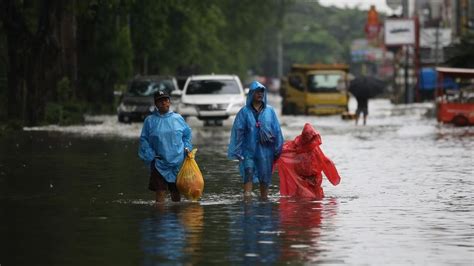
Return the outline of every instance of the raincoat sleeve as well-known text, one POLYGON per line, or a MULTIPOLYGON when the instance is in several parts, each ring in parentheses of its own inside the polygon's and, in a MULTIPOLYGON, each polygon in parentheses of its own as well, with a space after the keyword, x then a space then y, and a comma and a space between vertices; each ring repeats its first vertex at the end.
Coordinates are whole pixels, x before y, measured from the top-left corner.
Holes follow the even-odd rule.
POLYGON ((149 124, 149 120, 145 120, 141 133, 140 138, 139 150, 138 154, 141 160, 142 159, 145 163, 149 164, 152 162, 155 157, 155 152, 152 148, 149 142, 149 130, 150 126, 149 124))
POLYGON ((191 151, 193 147, 192 144, 192 130, 182 117, 180 117, 180 121, 181 121, 184 127, 183 132, 183 138, 182 138, 184 145, 184 147, 191 151))
POLYGON ((278 159, 280 157, 284 140, 281 129, 280 124, 276 115, 274 111, 273 110, 273 114, 275 123, 273 123, 273 129, 276 135, 275 148, 275 154, 274 152, 275 159, 278 159))
POLYGON ((243 109, 241 109, 235 118, 231 133, 230 142, 228 148, 228 158, 231 159, 243 160, 243 155, 242 148, 244 139, 245 131, 245 121, 243 113, 243 109))

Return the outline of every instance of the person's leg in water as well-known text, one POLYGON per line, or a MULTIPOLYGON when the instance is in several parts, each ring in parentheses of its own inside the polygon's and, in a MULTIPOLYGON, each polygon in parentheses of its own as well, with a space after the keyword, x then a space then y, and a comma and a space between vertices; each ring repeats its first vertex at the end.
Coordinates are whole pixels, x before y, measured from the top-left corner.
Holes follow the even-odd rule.
POLYGON ((250 198, 252 195, 252 191, 253 185, 252 187, 253 177, 253 169, 251 168, 245 168, 244 179, 244 186, 243 184, 244 196, 246 198, 250 198))
POLYGON ((158 203, 163 203, 165 200, 166 193, 167 191, 167 187, 166 182, 162 176, 155 167, 154 164, 154 160, 150 165, 150 179, 148 189, 155 192, 155 202, 158 203))
POLYGON ((368 114, 368 98, 364 98, 363 100, 362 98, 360 109, 361 109, 360 112, 361 113, 363 114, 363 124, 365 127, 366 123, 366 122, 368 114))
POLYGON ((156 191, 155 198, 155 202, 158 203, 163 203, 165 201, 166 191, 156 191))
POLYGON ((366 123, 368 114, 368 110, 367 101, 366 104, 362 110, 363 118, 363 124, 365 127, 366 123))
POLYGON ((168 183, 168 189, 170 193, 171 199, 174 202, 180 202, 181 198, 179 191, 177 188, 176 183, 168 183))
POLYGON ((268 200, 268 184, 263 183, 265 182, 260 182, 259 186, 260 192, 260 199, 264 201, 268 200))
POLYGON ((360 100, 356 98, 357 102, 357 108, 355 114, 355 125, 358 125, 358 123, 361 111, 360 104, 360 100))

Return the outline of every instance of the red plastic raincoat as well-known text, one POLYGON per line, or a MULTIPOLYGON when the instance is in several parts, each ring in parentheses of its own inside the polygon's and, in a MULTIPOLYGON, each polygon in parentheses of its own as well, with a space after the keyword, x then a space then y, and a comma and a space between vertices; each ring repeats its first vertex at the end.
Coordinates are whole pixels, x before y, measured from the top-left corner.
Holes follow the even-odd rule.
POLYGON ((340 183, 340 177, 334 164, 330 159, 326 157, 320 148, 321 143, 321 136, 310 124, 306 123, 303 129, 302 134, 298 136, 292 141, 288 141, 284 143, 281 155, 276 163, 280 178, 280 194, 286 196, 293 196, 309 198, 315 198, 322 199, 324 195, 321 185, 322 181, 322 171, 328 179, 334 186, 340 183))

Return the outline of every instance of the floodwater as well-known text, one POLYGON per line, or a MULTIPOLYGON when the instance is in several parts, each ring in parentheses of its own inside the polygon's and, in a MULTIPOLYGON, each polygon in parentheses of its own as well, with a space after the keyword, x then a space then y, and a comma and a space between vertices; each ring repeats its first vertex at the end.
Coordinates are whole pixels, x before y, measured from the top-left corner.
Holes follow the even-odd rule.
POLYGON ((205 179, 205 191, 200 202, 167 203, 159 209, 153 205, 153 194, 147 190, 147 170, 137 157, 138 136, 141 128, 141 123, 126 125, 118 124, 114 116, 89 117, 86 126, 28 128, 18 134, 0 137, 0 265, 72 265, 245 264, 324 264, 373 265, 396 264, 411 265, 474 265, 474 128, 457 128, 447 125, 438 125, 433 118, 425 116, 432 104, 391 105, 388 100, 372 100, 369 104, 368 126, 355 126, 353 121, 342 121, 339 116, 322 117, 286 116, 280 117, 285 139, 291 139, 300 133, 305 122, 312 123, 321 133, 323 142, 322 149, 335 163, 343 180, 335 188, 326 180, 322 182, 326 196, 321 202, 279 197, 278 175, 274 175, 269 202, 260 202, 257 195, 250 201, 244 201, 236 162, 226 160, 226 148, 232 121, 226 121, 223 127, 203 127, 201 122, 191 119, 194 146, 198 148, 197 160, 205 179))

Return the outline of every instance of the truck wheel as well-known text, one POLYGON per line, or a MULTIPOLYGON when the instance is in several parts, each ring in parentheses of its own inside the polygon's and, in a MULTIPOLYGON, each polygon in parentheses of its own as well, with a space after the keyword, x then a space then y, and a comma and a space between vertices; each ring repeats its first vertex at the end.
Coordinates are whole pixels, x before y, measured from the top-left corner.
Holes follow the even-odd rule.
POLYGON ((467 118, 466 117, 461 115, 458 115, 453 118, 452 123, 456 126, 462 127, 463 126, 467 126, 469 122, 467 118))
POLYGON ((288 115, 295 115, 295 111, 296 109, 294 105, 292 104, 288 104, 284 107, 286 107, 285 110, 286 108, 285 112, 286 110, 285 114, 288 115))
POLYGON ((121 123, 131 123, 130 118, 128 116, 122 115, 118 115, 118 121, 121 123))

